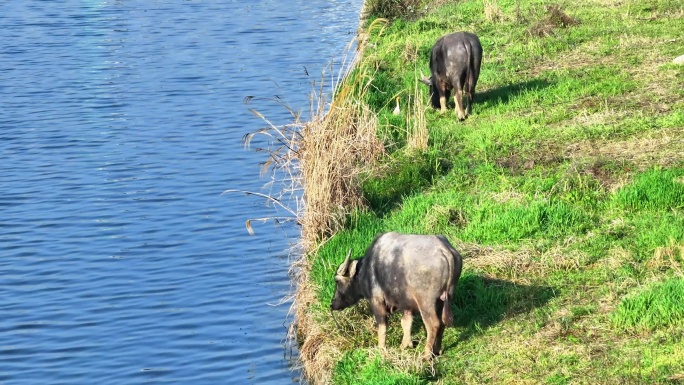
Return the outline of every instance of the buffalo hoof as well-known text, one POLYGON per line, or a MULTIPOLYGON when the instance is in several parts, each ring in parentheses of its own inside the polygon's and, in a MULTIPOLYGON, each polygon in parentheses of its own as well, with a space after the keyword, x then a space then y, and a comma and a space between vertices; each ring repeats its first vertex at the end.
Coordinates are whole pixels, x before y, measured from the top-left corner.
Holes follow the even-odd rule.
POLYGON ((409 341, 411 342, 403 343, 403 341, 400 347, 402 350, 408 348, 413 348, 414 346, 413 341, 409 341))

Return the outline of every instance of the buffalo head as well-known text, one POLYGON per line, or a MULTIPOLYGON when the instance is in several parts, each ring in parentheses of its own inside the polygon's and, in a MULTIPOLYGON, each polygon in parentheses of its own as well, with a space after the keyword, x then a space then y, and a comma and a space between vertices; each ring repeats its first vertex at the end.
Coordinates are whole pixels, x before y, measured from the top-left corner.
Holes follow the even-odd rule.
POLYGON ((355 284, 355 278, 357 271, 358 260, 349 261, 353 250, 350 250, 343 263, 338 268, 335 277, 336 287, 333 299, 331 303, 331 310, 342 310, 357 303, 362 297, 358 291, 355 284))

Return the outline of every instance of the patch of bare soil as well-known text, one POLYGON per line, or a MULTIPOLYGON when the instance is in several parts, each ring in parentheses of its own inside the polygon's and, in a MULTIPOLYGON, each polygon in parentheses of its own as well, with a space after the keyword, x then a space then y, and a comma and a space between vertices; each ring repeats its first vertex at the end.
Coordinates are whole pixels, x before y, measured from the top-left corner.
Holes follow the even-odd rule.
POLYGON ((503 168, 508 169, 511 175, 520 175, 538 166, 547 167, 552 167, 562 163, 568 159, 564 153, 563 148, 551 142, 539 142, 532 153, 526 154, 514 153, 496 160, 497 165, 503 168))

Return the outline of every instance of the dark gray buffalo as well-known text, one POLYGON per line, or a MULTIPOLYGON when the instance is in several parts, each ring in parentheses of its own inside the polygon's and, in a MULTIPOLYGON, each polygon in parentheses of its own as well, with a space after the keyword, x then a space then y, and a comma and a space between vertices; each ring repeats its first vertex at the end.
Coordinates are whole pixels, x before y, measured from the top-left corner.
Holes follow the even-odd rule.
POLYGON ((466 116, 472 113, 472 104, 476 86, 479 76, 482 58, 482 48, 478 37, 474 34, 467 32, 457 32, 440 37, 432 48, 430 63, 431 76, 428 78, 421 74, 421 81, 430 87, 431 103, 434 108, 441 108, 441 113, 446 112, 450 91, 455 90, 454 97, 459 120, 464 120, 466 116), (466 101, 466 111, 464 111, 463 104, 464 97, 466 101))
POLYGON ((413 312, 418 310, 423 320, 427 333, 427 341, 424 352, 425 359, 439 354, 445 326, 452 326, 453 318, 450 301, 461 273, 463 259, 444 236, 402 234, 391 232, 378 236, 371 244, 362 258, 350 261, 351 250, 342 264, 338 267, 335 278, 336 288, 331 305, 331 310, 341 310, 355 304, 362 298, 368 299, 378 327, 378 346, 384 349, 387 318, 387 314, 397 311, 403 311, 401 322, 404 333, 401 348, 412 346, 411 331, 413 312))

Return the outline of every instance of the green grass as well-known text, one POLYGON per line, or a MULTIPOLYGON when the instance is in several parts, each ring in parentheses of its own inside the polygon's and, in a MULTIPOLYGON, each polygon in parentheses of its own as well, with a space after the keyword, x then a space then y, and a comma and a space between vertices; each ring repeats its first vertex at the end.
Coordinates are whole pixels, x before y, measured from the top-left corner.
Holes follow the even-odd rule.
POLYGON ((684 326, 684 279, 680 278, 675 278, 660 283, 654 284, 632 295, 626 297, 612 315, 612 320, 615 327, 622 330, 631 331, 651 331, 661 328, 684 326))
POLYGON ((638 176, 633 183, 619 190, 615 197, 615 201, 618 206, 626 210, 636 211, 645 210, 655 210, 660 211, 684 208, 684 169, 671 169, 669 170, 651 170, 638 176))
MULTIPOLYGON (((531 29, 547 20, 547 1, 463 1, 455 2, 425 1, 419 18, 391 9, 394 17, 384 29, 374 28, 357 73, 374 73, 368 91, 360 96, 379 118, 378 136, 384 141, 388 155, 375 170, 364 175, 362 190, 368 207, 349 216, 345 227, 311 255, 310 277, 317 301, 309 309, 324 329, 336 330, 328 309, 334 290, 334 271, 351 247, 358 258, 378 232, 444 233, 464 255, 464 271, 453 302, 455 326, 444 333, 444 353, 433 367, 404 365, 407 353, 397 352, 402 333, 397 313, 389 319, 387 353, 379 354, 368 305, 362 304, 337 315, 350 330, 330 342, 341 349, 331 373, 335 384, 628 383, 670 383, 684 374, 684 280, 684 92, 684 66, 669 64, 680 53, 684 5, 674 0, 635 1, 589 0, 563 4, 562 10, 580 24, 551 28, 540 37, 531 29), (446 32, 468 30, 478 33, 485 52, 472 115, 465 122, 457 122, 452 101, 446 115, 426 106, 425 122, 429 131, 428 150, 420 152, 406 150, 406 113, 419 71, 428 74, 429 52, 435 40, 446 32), (392 115, 395 97, 399 96, 403 115, 392 115)), ((426 335, 417 316, 413 337, 419 347, 426 335)))
POLYGON ((507 204, 486 204, 476 208, 460 237, 463 241, 470 241, 483 244, 503 244, 538 237, 548 238, 563 237, 573 233, 580 234, 591 226, 591 222, 585 213, 562 202, 553 202, 537 201, 527 205, 507 204))
POLYGON ((369 384, 384 385, 412 385, 427 384, 426 380, 418 377, 409 375, 399 372, 379 356, 373 359, 369 358, 365 352, 356 350, 345 354, 343 358, 337 365, 335 369, 335 374, 333 378, 334 383, 354 384, 363 385, 369 384))

